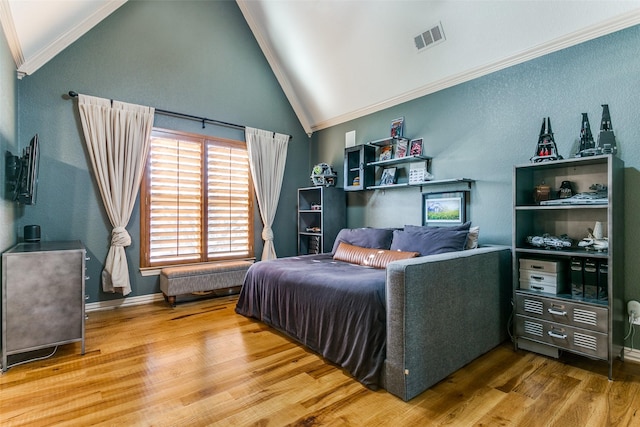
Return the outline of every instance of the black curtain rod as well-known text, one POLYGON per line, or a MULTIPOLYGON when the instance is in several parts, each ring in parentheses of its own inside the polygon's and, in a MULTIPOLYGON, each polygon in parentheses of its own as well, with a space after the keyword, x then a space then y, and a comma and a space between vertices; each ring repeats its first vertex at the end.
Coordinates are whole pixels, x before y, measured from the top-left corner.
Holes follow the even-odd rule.
MULTIPOLYGON (((205 128, 205 123, 208 123, 220 126, 228 127, 240 130, 244 130, 247 128, 245 126, 203 117, 160 109, 155 108, 155 113, 191 120, 197 121, 202 123, 202 128, 205 128)), ((78 93, 74 91, 69 91, 68 95, 73 98, 78 96, 78 93)), ((288 135, 291 140, 294 136, 288 135)))

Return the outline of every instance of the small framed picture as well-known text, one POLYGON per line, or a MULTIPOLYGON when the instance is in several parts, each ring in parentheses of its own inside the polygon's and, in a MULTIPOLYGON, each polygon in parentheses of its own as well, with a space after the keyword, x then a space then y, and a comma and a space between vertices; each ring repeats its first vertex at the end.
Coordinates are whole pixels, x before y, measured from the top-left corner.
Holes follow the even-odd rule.
POLYGON ((403 136, 404 118, 405 117, 399 117, 401 118, 394 119, 391 124, 391 128, 390 135, 392 138, 396 138, 401 137, 403 136))
POLYGON ((394 159, 395 158, 402 158, 407 156, 408 148, 408 140, 406 139, 399 139, 396 144, 395 155, 394 159))
POLYGON ((379 153, 379 161, 383 161, 392 159, 393 153, 393 146, 391 145, 386 145, 382 147, 381 146, 379 153))
POLYGON ((395 184, 396 180, 396 168, 394 167, 392 168, 387 168, 383 169, 379 185, 390 185, 395 184))
POLYGON ((423 225, 451 225, 462 224, 467 220, 466 216, 467 208, 467 192, 461 190, 460 192, 438 193, 423 193, 423 225))
POLYGON ((409 148, 409 155, 412 156, 419 156, 423 154, 423 140, 424 139, 420 138, 418 139, 414 139, 410 141, 409 148))

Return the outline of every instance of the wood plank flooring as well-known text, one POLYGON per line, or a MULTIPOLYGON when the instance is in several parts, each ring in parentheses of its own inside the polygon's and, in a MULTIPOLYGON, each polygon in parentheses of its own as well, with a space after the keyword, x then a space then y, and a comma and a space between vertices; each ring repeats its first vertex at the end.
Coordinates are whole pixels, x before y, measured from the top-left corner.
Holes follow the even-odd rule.
POLYGON ((606 363, 566 355, 560 361, 522 351, 515 352, 509 342, 499 346, 409 402, 404 402, 383 390, 371 391, 320 357, 259 322, 234 314, 235 296, 179 304, 174 310, 161 303, 90 313, 86 333, 86 354, 82 357, 79 344, 62 345, 52 358, 13 367, 0 376, 0 426, 404 426, 640 426, 640 364, 616 361, 613 381, 608 381, 606 363))

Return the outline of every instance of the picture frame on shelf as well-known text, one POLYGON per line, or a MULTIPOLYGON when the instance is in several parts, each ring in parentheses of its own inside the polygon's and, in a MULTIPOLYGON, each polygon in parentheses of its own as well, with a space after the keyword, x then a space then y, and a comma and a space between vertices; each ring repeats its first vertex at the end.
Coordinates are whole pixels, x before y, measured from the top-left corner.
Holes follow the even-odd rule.
POLYGON ((467 192, 463 191, 457 192, 429 193, 423 193, 423 225, 455 225, 462 224, 467 221, 467 192))
POLYGON ((383 186, 386 185, 391 185, 396 183, 396 167, 391 167, 393 168, 387 168, 383 169, 379 185, 383 186))
POLYGON ((408 148, 408 140, 406 139, 399 139, 396 144, 395 154, 394 158, 403 158, 407 156, 408 148))
POLYGON ((393 146, 391 145, 384 145, 386 146, 381 147, 379 153, 379 161, 383 161, 392 159, 393 157, 393 146))
POLYGON ((404 121, 404 117, 400 117, 393 120, 392 120, 390 132, 390 136, 393 138, 399 138, 403 136, 404 121))
POLYGON ((412 139, 409 144, 409 155, 412 156, 421 156, 423 153, 423 140, 422 138, 418 138, 416 139, 412 139))

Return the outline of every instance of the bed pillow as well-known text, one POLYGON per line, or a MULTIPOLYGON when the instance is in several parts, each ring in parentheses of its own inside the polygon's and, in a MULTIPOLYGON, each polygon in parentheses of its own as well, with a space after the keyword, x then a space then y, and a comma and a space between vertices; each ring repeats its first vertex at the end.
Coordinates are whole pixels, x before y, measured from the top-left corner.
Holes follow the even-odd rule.
POLYGON ((468 231, 464 230, 449 230, 445 228, 439 228, 429 229, 426 227, 419 231, 405 231, 398 230, 394 231, 391 250, 410 251, 419 252, 421 256, 464 250, 467 239, 468 231))
POLYGON ((471 222, 469 221, 463 224, 459 225, 446 227, 447 226, 432 226, 426 227, 428 226, 404 225, 404 231, 417 231, 426 230, 441 229, 445 229, 453 231, 468 230, 469 234, 467 237, 467 241, 464 249, 474 249, 478 247, 479 231, 479 226, 475 226, 471 227, 471 222))
POLYGON ((359 265, 382 269, 386 268, 387 264, 393 261, 420 256, 418 252, 393 251, 383 249, 365 248, 348 244, 349 243, 340 242, 333 257, 333 259, 359 265))
POLYGON ((465 249, 475 249, 478 247, 479 231, 479 226, 473 226, 475 227, 470 227, 469 232, 467 239, 466 246, 465 244, 465 249))
POLYGON ((393 229, 373 228, 362 228, 348 229, 346 228, 341 230, 336 237, 332 252, 335 253, 340 242, 344 242, 356 246, 364 248, 370 248, 389 249, 391 244, 393 229))

